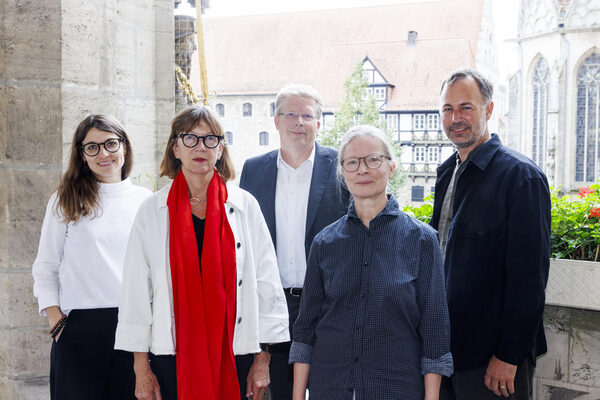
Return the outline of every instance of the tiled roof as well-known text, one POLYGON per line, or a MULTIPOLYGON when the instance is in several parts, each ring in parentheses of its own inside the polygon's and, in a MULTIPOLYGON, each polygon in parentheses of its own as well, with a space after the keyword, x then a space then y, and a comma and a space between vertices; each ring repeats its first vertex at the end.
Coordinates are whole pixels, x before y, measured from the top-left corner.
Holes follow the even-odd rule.
POLYGON ((332 10, 236 17, 205 18, 204 24, 209 90, 215 90, 218 95, 239 94, 274 94, 287 83, 295 82, 313 85, 322 95, 326 109, 334 109, 344 94, 343 84, 357 63, 367 56, 390 83, 395 86, 388 109, 424 109, 437 108, 440 83, 449 71, 462 66, 474 66, 477 42, 481 23, 482 0, 445 0, 430 2, 332 10), (408 34, 411 30, 419 32, 416 47, 410 49, 406 44, 408 34))

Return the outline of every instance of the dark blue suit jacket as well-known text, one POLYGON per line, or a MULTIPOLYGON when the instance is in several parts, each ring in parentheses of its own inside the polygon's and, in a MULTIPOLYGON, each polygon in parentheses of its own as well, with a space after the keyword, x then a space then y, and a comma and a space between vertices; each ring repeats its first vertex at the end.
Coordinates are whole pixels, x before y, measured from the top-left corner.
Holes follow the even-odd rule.
MULTIPOLYGON (((349 201, 348 191, 340 185, 336 175, 337 150, 315 144, 315 156, 309 194, 306 226, 305 249, 307 258, 314 237, 325 227, 346 214, 349 201)), ((251 193, 258 201, 270 232, 273 243, 276 247, 275 195, 278 169, 277 164, 278 149, 268 153, 248 159, 245 163, 241 174, 240 187, 251 193)))

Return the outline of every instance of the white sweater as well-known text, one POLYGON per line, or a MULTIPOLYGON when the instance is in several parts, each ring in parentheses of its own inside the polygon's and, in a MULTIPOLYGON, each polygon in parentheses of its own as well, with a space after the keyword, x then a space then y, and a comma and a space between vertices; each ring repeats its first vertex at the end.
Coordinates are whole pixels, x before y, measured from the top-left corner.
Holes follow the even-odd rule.
POLYGON ((109 184, 101 183, 99 190, 100 209, 97 216, 83 217, 76 223, 65 224, 55 210, 56 192, 52 195, 48 203, 41 233, 37 257, 32 268, 34 280, 34 294, 38 299, 40 315, 45 315, 44 309, 50 306, 60 306, 63 312, 68 314, 72 309, 88 309, 118 307, 120 298, 123 266, 128 237, 137 211, 141 203, 151 195, 151 191, 133 184, 128 177, 125 181, 109 184))

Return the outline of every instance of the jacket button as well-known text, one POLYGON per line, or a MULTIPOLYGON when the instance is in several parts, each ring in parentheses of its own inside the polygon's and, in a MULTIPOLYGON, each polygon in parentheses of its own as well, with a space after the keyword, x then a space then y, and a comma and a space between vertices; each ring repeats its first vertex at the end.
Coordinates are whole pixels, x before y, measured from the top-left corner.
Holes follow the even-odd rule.
POLYGON ((240 316, 237 321, 238 324, 241 323, 242 318, 240 316))
POLYGON ((229 212, 232 213, 234 212, 234 208, 232 207, 230 207, 229 212))
POLYGON ((241 286, 242 285, 242 281, 241 279, 238 283, 238 286, 241 286))
POLYGON ((241 247, 241 243, 239 241, 236 246, 238 249, 241 247))

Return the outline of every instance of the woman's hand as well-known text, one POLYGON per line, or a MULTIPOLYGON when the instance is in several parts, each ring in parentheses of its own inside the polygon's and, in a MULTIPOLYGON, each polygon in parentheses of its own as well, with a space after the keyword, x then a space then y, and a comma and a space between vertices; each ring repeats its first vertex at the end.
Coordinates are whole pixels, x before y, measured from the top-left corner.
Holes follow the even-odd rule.
POLYGON ((424 375, 425 396, 425 400, 439 400, 439 395, 442 376, 438 374, 432 373, 428 373, 424 375))
POLYGON ((264 394, 270 383, 269 366, 271 356, 269 352, 261 352, 255 355, 254 361, 248 373, 247 382, 246 397, 255 400, 262 400, 264 394))
MULTIPOLYGON (((50 330, 59 322, 63 315, 63 313, 58 306, 51 306, 44 309, 47 315, 47 319, 49 324, 50 330)), ((63 326, 55 336, 54 339, 57 342, 64 328, 64 324, 63 326)))
POLYGON ((136 378, 135 391, 135 395, 138 400, 162 400, 160 392, 160 387, 157 379, 150 367, 148 357, 148 353, 140 352, 134 352, 134 370, 136 378))
POLYGON ((304 363, 295 363, 293 368, 294 372, 293 395, 293 400, 305 400, 306 396, 306 392, 308 379, 310 371, 310 364, 304 363))

